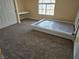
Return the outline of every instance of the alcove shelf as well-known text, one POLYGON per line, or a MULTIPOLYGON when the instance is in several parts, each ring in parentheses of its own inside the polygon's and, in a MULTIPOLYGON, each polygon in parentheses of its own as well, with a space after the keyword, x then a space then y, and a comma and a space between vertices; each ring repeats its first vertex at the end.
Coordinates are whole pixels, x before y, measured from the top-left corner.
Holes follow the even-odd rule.
POLYGON ((18 15, 22 15, 30 13, 29 11, 25 11, 21 12, 18 12, 18 15))
POLYGON ((28 17, 26 16, 31 12, 27 11, 26 11, 24 3, 25 3, 25 0, 14 0, 15 4, 16 11, 17 19, 17 23, 21 23, 21 19, 28 17))
POLYGON ((21 21, 19 22, 20 24, 22 19, 23 19, 27 17, 23 15, 27 15, 31 12, 27 11, 22 11, 24 12, 17 12, 18 16, 18 20, 21 21))

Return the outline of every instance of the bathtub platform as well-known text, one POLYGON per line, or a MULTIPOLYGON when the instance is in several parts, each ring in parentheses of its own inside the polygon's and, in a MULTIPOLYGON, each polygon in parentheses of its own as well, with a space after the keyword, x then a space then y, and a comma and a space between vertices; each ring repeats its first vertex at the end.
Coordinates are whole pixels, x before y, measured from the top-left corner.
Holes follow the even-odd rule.
POLYGON ((35 30, 41 31, 46 33, 54 35, 65 38, 69 39, 74 40, 75 35, 73 34, 74 32, 74 25, 70 23, 62 22, 54 20, 49 20, 43 19, 41 20, 36 22, 32 24, 32 28, 35 30))

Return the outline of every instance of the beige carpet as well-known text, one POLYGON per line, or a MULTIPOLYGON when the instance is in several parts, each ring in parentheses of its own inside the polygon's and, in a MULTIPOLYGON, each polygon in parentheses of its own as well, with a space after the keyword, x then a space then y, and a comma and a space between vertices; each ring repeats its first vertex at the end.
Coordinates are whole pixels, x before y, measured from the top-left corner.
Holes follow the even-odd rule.
POLYGON ((33 20, 28 19, 24 20, 21 24, 16 24, 0 30, 0 47, 2 48, 5 58, 6 59, 73 59, 73 42, 67 39, 62 38, 55 36, 44 33, 38 31, 32 30, 31 26, 29 25, 34 22, 36 21, 33 20))

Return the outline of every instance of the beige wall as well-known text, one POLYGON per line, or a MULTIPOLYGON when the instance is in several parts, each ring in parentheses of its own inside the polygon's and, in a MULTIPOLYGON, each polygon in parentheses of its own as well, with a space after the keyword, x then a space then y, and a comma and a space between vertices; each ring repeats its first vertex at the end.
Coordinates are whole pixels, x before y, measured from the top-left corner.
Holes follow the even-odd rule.
POLYGON ((38 0, 25 0, 25 9, 30 11, 32 15, 32 18, 36 19, 47 18, 52 18, 64 20, 63 19, 66 21, 66 20, 71 22, 74 21, 77 9, 78 9, 78 6, 79 0, 56 0, 56 2, 55 15, 53 16, 44 16, 38 15, 37 11, 38 9, 37 5, 38 7, 38 0))
POLYGON ((17 5, 18 12, 25 11, 25 9, 24 4, 25 0, 15 0, 17 5))
POLYGON ((79 1, 79 0, 56 0, 55 14, 54 16, 44 16, 38 15, 38 0, 16 0, 18 1, 18 5, 19 11, 24 11, 24 10, 28 11, 26 10, 30 11, 31 15, 32 18, 35 19, 48 18, 54 19, 52 18, 56 19, 60 19, 61 20, 73 22, 75 20, 76 12, 78 8, 79 3, 78 5, 79 1))

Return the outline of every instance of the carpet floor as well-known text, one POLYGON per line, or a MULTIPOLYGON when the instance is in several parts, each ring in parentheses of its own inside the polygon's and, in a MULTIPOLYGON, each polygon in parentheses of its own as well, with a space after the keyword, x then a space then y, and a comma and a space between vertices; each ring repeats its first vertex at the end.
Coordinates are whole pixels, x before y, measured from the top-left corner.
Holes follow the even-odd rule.
POLYGON ((0 46, 2 49, 3 53, 5 57, 5 59, 73 59, 73 42, 70 40, 62 38, 52 35, 51 35, 41 32, 33 30, 32 29, 30 25, 31 24, 36 21, 29 19, 25 19, 27 20, 22 21, 22 23, 13 25, 2 29, 0 31, 0 46))

